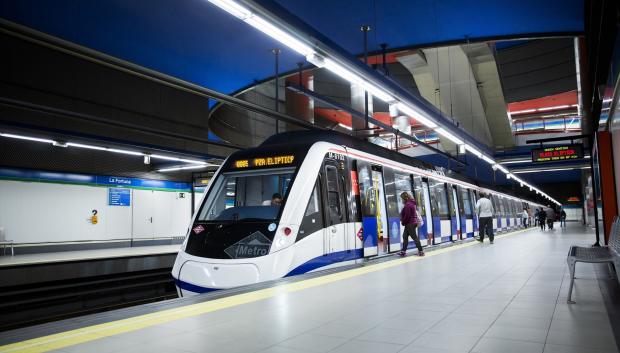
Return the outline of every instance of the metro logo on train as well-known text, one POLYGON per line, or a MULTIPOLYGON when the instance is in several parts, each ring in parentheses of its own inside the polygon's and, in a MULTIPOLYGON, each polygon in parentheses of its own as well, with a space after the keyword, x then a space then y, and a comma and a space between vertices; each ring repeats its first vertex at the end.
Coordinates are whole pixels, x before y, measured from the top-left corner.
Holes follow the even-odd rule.
POLYGON ((550 162, 570 160, 579 159, 583 158, 583 149, 582 145, 578 144, 569 145, 557 146, 535 149, 532 150, 532 162, 550 162))

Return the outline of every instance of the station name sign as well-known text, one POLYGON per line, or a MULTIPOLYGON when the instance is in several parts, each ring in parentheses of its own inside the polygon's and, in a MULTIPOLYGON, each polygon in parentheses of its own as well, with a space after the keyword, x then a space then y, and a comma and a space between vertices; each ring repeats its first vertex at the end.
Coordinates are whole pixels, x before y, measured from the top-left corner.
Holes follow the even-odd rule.
POLYGON ((239 169, 259 167, 271 167, 276 166, 289 165, 293 163, 294 159, 294 155, 284 155, 280 156, 266 157, 261 157, 249 159, 234 160, 233 167, 239 169))
POLYGON ((583 152, 583 146, 580 144, 569 144, 571 145, 554 146, 534 149, 531 151, 532 155, 532 161, 537 163, 542 162, 552 162, 574 160, 581 159, 584 157, 583 152))

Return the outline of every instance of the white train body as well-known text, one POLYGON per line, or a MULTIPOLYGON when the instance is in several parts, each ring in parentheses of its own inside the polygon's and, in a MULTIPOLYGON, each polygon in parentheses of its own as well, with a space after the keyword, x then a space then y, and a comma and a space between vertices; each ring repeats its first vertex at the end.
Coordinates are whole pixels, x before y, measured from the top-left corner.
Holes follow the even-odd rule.
POLYGON ((403 227, 397 218, 402 207, 398 196, 403 190, 415 195, 425 223, 418 229, 423 246, 432 246, 447 242, 463 240, 478 235, 477 220, 472 211, 479 192, 492 193, 497 216, 493 223, 497 232, 523 227, 520 214, 524 208, 537 206, 526 201, 437 173, 422 162, 340 134, 317 135, 312 132, 295 132, 277 135, 258 148, 238 152, 230 156, 214 176, 210 183, 175 262, 172 273, 181 296, 256 283, 362 261, 367 258, 393 253, 401 249, 403 227), (274 193, 284 195, 282 206, 269 205, 274 193))

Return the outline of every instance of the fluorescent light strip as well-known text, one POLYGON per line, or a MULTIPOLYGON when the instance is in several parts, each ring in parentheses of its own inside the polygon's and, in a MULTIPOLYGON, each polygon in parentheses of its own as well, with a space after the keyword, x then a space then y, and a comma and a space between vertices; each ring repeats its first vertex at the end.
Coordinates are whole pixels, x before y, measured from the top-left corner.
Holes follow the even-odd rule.
POLYGON ((249 17, 242 19, 247 23, 253 27, 283 44, 300 54, 306 56, 315 53, 313 49, 287 33, 271 24, 255 14, 254 14, 249 17))
POLYGON ((243 20, 251 16, 252 12, 249 10, 233 1, 227 0, 210 0, 208 1, 217 6, 232 15, 238 18, 243 20))
POLYGON ((104 147, 97 146, 84 144, 68 142, 67 145, 69 147, 74 147, 88 149, 104 151, 107 151, 108 149, 104 147))
POLYGON ((200 164, 202 165, 196 165, 182 166, 174 167, 159 169, 156 171, 160 172, 164 172, 181 170, 192 169, 196 169, 205 168, 209 166, 210 165, 204 164, 200 164))
POLYGON ((407 105, 401 102, 399 102, 396 106, 399 111, 404 114, 415 119, 417 121, 429 128, 436 128, 438 125, 433 122, 429 119, 425 117, 414 109, 407 105))
POLYGON ((465 144, 465 149, 471 153, 481 159, 482 153, 475 148, 469 145, 465 144))
POLYGON ((510 174, 510 173, 506 168, 499 164, 495 164, 495 167, 501 171, 506 174, 510 174))
POLYGON ((143 156, 144 154, 140 152, 131 151, 127 150, 112 148, 107 148, 106 150, 110 152, 112 152, 122 154, 138 156, 143 156))
POLYGON ((57 143, 56 142, 56 141, 49 139, 39 138, 20 135, 7 133, 0 133, 0 136, 9 138, 39 142, 53 144, 57 143))
POLYGON ((340 123, 338 123, 338 127, 339 126, 345 129, 352 131, 353 129, 353 128, 344 124, 340 123))
POLYGON ((439 134, 447 138, 453 142, 458 145, 460 145, 464 143, 463 140, 460 139, 451 133, 442 128, 438 128, 434 130, 439 134))
POLYGON ((356 74, 350 71, 344 67, 339 64, 328 58, 324 58, 324 68, 330 71, 339 76, 345 80, 351 83, 356 84, 363 88, 369 93, 385 102, 390 102, 395 101, 395 98, 383 90, 366 81, 356 74))
POLYGON ((497 163, 494 160, 487 156, 483 154, 481 157, 483 160, 492 165, 494 165, 497 163))
POLYGON ((545 172, 564 171, 578 169, 578 167, 576 168, 567 168, 547 169, 535 169, 529 170, 515 171, 512 173, 519 174, 530 173, 541 172, 545 172))

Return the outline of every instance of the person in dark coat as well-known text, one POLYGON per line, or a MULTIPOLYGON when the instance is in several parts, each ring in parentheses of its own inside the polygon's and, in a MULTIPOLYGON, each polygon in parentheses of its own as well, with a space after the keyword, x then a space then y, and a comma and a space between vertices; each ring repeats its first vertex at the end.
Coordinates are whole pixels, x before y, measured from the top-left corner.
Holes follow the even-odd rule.
POLYGON ((404 227, 403 238, 403 244, 402 251, 398 254, 401 256, 406 256, 406 252, 408 247, 409 237, 413 239, 418 250, 418 256, 423 256, 425 255, 416 231, 418 223, 417 206, 415 201, 407 192, 403 192, 400 196, 404 205, 401 214, 401 223, 404 227))
POLYGON ((545 211, 541 208, 539 210, 538 217, 538 221, 540 226, 543 231, 545 230, 545 226, 547 215, 545 211))

